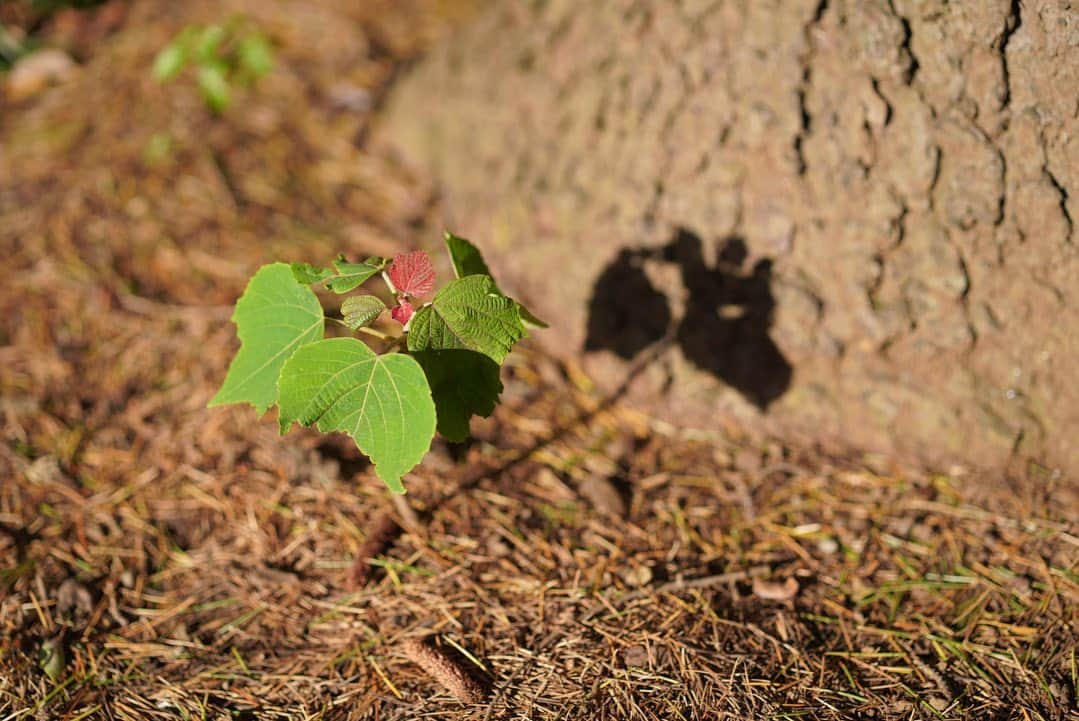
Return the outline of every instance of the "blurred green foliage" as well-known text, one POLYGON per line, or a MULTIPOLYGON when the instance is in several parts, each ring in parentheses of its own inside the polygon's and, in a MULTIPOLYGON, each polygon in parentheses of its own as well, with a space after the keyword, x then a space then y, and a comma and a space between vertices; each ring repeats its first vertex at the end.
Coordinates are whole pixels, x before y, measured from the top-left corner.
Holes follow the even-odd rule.
POLYGON ((235 16, 225 23, 202 26, 189 25, 156 55, 152 70, 154 77, 163 83, 178 77, 188 66, 193 66, 198 87, 208 107, 215 112, 223 112, 231 102, 232 88, 237 84, 250 84, 273 70, 273 50, 268 38, 242 16, 235 16))
POLYGON ((21 41, 14 36, 2 25, 0 25, 0 71, 7 70, 13 65, 17 59, 28 52, 28 47, 27 43, 21 41))

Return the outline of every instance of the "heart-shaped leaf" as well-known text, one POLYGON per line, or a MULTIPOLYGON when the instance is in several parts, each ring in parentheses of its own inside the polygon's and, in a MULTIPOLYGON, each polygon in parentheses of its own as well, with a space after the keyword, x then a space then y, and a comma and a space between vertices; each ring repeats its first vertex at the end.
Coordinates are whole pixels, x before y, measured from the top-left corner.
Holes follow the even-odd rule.
POLYGON ((424 371, 416 360, 399 352, 378 357, 365 343, 353 338, 333 338, 302 346, 283 366, 280 377, 279 424, 283 433, 295 422, 308 426, 316 424, 322 432, 341 431, 352 436, 358 447, 375 463, 375 471, 393 493, 405 493, 400 477, 418 464, 429 449, 436 428, 436 410, 424 371))
POLYGON ((439 433, 451 442, 463 442, 469 437, 469 423, 472 415, 489 416, 493 411, 503 387, 499 377, 501 368, 488 356, 469 350, 434 350, 417 352, 412 355, 425 371, 437 411, 437 426, 439 433))
POLYGON ((413 315, 408 336, 409 351, 464 349, 483 353, 500 365, 514 344, 526 335, 517 303, 497 292, 493 281, 488 275, 472 275, 450 282, 436 295, 431 304, 421 308, 413 315))
POLYGON ((283 365, 296 349, 322 338, 324 330, 323 310, 311 288, 297 282, 288 264, 275 263, 262 267, 251 280, 236 305, 232 320, 236 324, 241 347, 231 364, 222 386, 210 402, 209 406, 246 402, 252 403, 260 414, 276 402, 278 395, 278 378, 283 365))
POLYGON ((371 325, 386 309, 385 304, 378 297, 370 295, 360 295, 346 298, 342 303, 341 310, 345 324, 352 330, 371 325))
POLYGON ((490 271, 478 248, 466 239, 447 231, 444 235, 444 241, 450 256, 457 277, 459 278, 471 275, 491 275, 490 271))
MULTIPOLYGON (((444 241, 452 262, 457 279, 473 275, 482 275, 491 276, 488 266, 478 248, 466 239, 447 231, 444 235, 444 241)), ((522 305, 518 303, 521 313, 521 317, 525 324, 540 328, 548 328, 547 324, 522 305)), ((492 278, 492 282, 495 292, 502 294, 502 292, 492 278)))
POLYGON ((387 262, 384 258, 374 257, 369 258, 362 263, 351 263, 340 257, 333 262, 337 275, 327 280, 326 285, 331 291, 341 294, 351 291, 384 269, 387 262))
POLYGON ((323 281, 335 274, 333 270, 327 268, 323 268, 307 263, 292 263, 290 267, 296 281, 302 284, 307 285, 323 281))
POLYGON ((425 296, 433 290, 435 277, 434 269, 430 259, 426 252, 422 251, 396 254, 388 271, 390 279, 397 290, 402 293, 412 296, 425 296))

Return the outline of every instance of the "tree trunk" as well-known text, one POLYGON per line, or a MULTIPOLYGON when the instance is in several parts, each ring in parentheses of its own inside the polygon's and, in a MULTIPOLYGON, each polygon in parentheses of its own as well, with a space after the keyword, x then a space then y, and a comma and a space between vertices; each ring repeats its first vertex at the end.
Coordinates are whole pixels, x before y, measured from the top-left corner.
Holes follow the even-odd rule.
POLYGON ((493 4, 402 82, 383 121, 383 133, 408 157, 436 173, 445 193, 449 224, 490 252, 493 267, 554 326, 541 335, 553 349, 584 355, 601 377, 617 381, 636 359, 650 357, 631 393, 682 424, 710 427, 723 423, 838 442, 841 446, 997 469, 1036 462, 1050 474, 1079 472, 1079 268, 1075 223, 1079 216, 1079 7, 1069 0, 609 0, 503 0, 493 4))

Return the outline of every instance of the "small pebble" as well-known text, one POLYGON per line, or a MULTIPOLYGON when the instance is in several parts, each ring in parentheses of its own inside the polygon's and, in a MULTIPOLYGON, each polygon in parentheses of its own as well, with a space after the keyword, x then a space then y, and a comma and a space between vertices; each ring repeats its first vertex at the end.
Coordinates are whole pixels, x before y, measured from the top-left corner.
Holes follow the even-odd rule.
POLYGON ((16 62, 8 76, 6 85, 8 98, 15 103, 38 93, 50 85, 62 82, 70 78, 76 66, 73 60, 62 51, 54 49, 44 49, 23 57, 16 62))
POLYGON ((817 548, 822 554, 829 555, 835 554, 839 549, 839 544, 833 537, 824 537, 818 541, 817 548))

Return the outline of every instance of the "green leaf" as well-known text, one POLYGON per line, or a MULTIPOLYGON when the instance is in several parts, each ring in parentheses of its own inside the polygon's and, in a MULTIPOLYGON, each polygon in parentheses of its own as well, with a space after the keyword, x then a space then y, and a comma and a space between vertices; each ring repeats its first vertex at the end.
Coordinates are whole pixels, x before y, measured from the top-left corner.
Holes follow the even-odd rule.
MULTIPOLYGON (((469 241, 448 231, 444 233, 444 241, 449 252, 456 276, 460 278, 472 275, 492 275, 478 248, 469 241)), ((495 291, 501 293, 498 289, 496 284, 495 291)))
POLYGON ((58 682, 63 675, 67 661, 62 635, 44 640, 39 649, 39 665, 51 681, 58 682))
POLYGON ((372 257, 361 263, 352 263, 345 261, 343 257, 339 257, 333 264, 337 272, 336 276, 327 281, 327 287, 334 292, 341 294, 351 291, 384 269, 388 263, 386 259, 378 257, 372 257))
POLYGON ((165 46, 156 56, 151 72, 156 80, 164 82, 175 77, 184 69, 188 61, 187 51, 183 44, 176 40, 165 46))
POLYGON ((268 41, 261 33, 252 33, 243 38, 240 42, 237 50, 240 67, 251 76, 255 78, 261 77, 269 73, 273 68, 273 57, 272 50, 268 41))
POLYGON ((225 30, 221 25, 213 24, 202 29, 194 43, 194 54, 198 61, 203 64, 208 64, 215 60, 219 49, 225 38, 226 34, 225 30))
POLYGON ((530 326, 536 328, 544 329, 549 327, 547 323, 533 314, 528 308, 518 303, 521 318, 526 327, 530 326))
POLYGON ((297 348, 321 339, 324 331, 323 310, 312 289, 296 282, 289 266, 284 263, 273 263, 259 269, 236 304, 232 320, 237 326, 241 347, 230 366, 224 382, 208 406, 247 402, 253 404, 261 416, 278 399, 278 379, 282 366, 297 348))
POLYGON ((490 358, 483 354, 467 350, 435 350, 416 352, 413 356, 425 372, 437 410, 437 429, 450 442, 462 442, 469 437, 469 423, 472 415, 489 416, 493 411, 503 387, 499 377, 500 367, 490 358))
POLYGON ((352 330, 371 325, 386 309, 385 303, 377 297, 370 295, 360 295, 346 298, 342 304, 341 310, 345 324, 352 330))
MULTIPOLYGON (((469 241, 450 232, 446 231, 444 235, 444 240, 452 262, 456 276, 460 278, 473 275, 493 276, 479 249, 469 241)), ((533 314, 525 307, 518 303, 522 320, 528 325, 540 328, 548 328, 547 324, 533 314)), ((492 277, 492 284, 496 293, 503 294, 500 290, 492 277)))
POLYGON ((199 66, 197 78, 199 88, 207 105, 215 112, 221 112, 229 105, 231 95, 225 69, 222 64, 217 63, 210 65, 199 66))
POLYGON ((399 353, 377 356, 365 343, 353 338, 333 338, 303 346, 285 363, 280 375, 280 426, 283 433, 295 422, 308 426, 316 424, 322 432, 341 431, 351 435, 361 450, 370 457, 379 476, 394 493, 405 493, 399 478, 420 462, 429 449, 436 427, 436 410, 424 372, 413 358, 399 353))
POLYGON ((437 294, 431 304, 421 308, 413 315, 408 336, 408 349, 412 351, 465 349, 483 353, 500 365, 514 344, 526 335, 517 303, 499 293, 492 279, 485 275, 472 275, 450 282, 437 294))
POLYGON ((290 267, 296 281, 302 284, 307 285, 323 281, 334 275, 334 271, 327 268, 323 268, 307 263, 292 263, 290 267))

